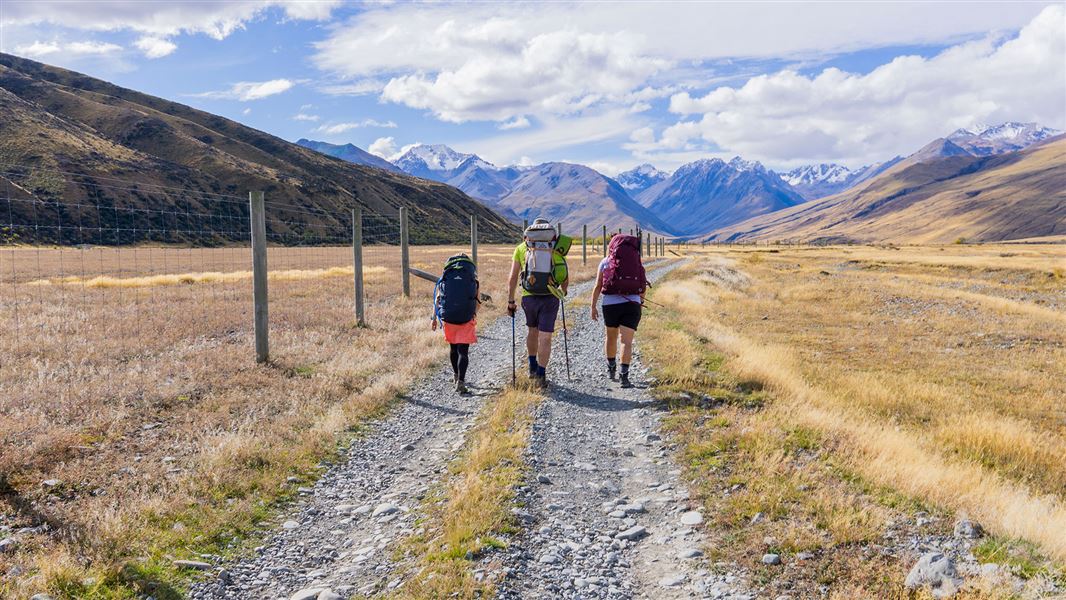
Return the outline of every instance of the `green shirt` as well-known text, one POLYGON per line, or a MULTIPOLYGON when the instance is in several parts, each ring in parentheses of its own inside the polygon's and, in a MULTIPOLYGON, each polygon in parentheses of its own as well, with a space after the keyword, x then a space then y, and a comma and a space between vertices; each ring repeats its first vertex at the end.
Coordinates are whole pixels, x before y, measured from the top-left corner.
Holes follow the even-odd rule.
MULTIPOLYGON (((513 256, 513 261, 519 264, 521 272, 525 270, 525 264, 527 249, 525 241, 521 241, 516 247, 513 256)), ((566 267, 566 262, 565 257, 556 252, 553 252, 553 269, 559 267, 566 267)), ((519 286, 523 297, 533 295, 524 288, 519 280, 519 286)))

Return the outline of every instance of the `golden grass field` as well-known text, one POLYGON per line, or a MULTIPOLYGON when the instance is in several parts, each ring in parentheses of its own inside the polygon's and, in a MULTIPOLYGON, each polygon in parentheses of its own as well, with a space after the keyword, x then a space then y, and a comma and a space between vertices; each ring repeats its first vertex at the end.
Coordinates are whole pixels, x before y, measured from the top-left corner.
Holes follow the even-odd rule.
MULTIPOLYGON (((22 574, 0 578, 0 597, 16 597, 45 590, 64 597, 179 597, 183 578, 172 570, 171 560, 201 553, 228 554, 242 547, 277 506, 318 475, 318 465, 446 355, 446 344, 429 328, 431 283, 412 277, 412 299, 401 297, 398 247, 375 246, 364 249, 368 328, 355 327, 350 248, 270 248, 271 362, 255 364, 251 326, 250 252, 246 249, 111 248, 65 249, 3 248, 0 256, 0 436, 0 524, 14 529, 48 524, 48 530, 24 537, 16 552, 0 554, 0 574, 18 565, 22 574)), ((492 296, 486 319, 503 314, 511 247, 482 245, 479 252, 481 288, 492 296)), ((456 247, 412 247, 412 266, 436 273, 447 256, 467 249, 456 247)), ((598 255, 590 252, 589 267, 582 267, 579 246, 569 259, 574 282, 590 278, 598 255)))
MULTIPOLYGON (((934 517, 925 533, 950 533, 955 516, 978 520, 992 535, 974 548, 979 561, 1004 564, 1029 578, 1063 577, 1066 556, 1066 252, 1063 245, 952 245, 940 247, 720 248, 688 249, 693 261, 654 289, 652 298, 666 307, 651 312, 642 336, 665 397, 676 399, 674 414, 667 426, 677 441, 688 474, 712 516, 713 557, 750 560, 758 582, 772 587, 782 575, 757 563, 768 547, 786 553, 813 552, 806 575, 794 576, 787 591, 805 598, 827 585, 835 598, 886 597, 897 593, 914 557, 868 552, 869 546, 924 533, 914 526, 913 514, 925 510, 934 517), (683 391, 710 402, 679 400, 683 391)), ((990 584, 975 597, 1009 597, 1011 592, 990 584)))

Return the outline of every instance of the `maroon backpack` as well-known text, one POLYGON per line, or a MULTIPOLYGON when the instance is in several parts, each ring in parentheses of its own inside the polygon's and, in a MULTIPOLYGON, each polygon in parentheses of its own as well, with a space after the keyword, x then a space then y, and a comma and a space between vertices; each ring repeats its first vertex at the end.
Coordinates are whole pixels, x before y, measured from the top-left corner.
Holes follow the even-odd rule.
POLYGON ((644 292, 647 285, 646 275, 640 254, 640 238, 629 235, 616 235, 610 241, 607 260, 603 273, 603 293, 619 295, 636 295, 644 292))

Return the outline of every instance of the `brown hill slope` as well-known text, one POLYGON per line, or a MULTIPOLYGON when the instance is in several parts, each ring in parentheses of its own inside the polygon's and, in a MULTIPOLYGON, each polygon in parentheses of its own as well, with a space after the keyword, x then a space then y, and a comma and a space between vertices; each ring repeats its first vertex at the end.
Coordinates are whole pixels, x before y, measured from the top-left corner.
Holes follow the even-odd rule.
POLYGON ((961 239, 985 242, 1066 234, 1066 137, 1061 136, 1023 151, 991 157, 951 156, 925 162, 901 164, 856 189, 752 219, 714 232, 704 239, 724 241, 762 240, 816 240, 848 242, 948 243, 961 239))
MULTIPOLYGON (((264 190, 274 212, 267 228, 272 234, 300 236, 301 232, 340 232, 346 224, 349 207, 360 206, 370 212, 394 218, 401 206, 409 207, 413 242, 462 241, 468 234, 468 214, 479 214, 481 237, 489 242, 515 239, 518 230, 487 208, 450 186, 335 159, 229 120, 173 102, 125 89, 85 75, 0 53, 0 179, 8 190, 59 205, 41 208, 32 217, 40 241, 78 242, 50 227, 59 219, 94 227, 99 211, 79 211, 78 204, 148 209, 123 227, 138 229, 160 228, 162 215, 168 211, 216 211, 218 206, 204 207, 204 194, 221 194, 241 198, 250 190, 264 190), (115 191, 115 180, 139 182, 141 193, 115 191), (162 193, 151 185, 180 190, 162 193)), ((18 224, 31 222, 26 203, 12 203, 10 221, 18 224)), ((23 227, 19 239, 33 242, 33 236, 23 227)), ((238 201, 229 210, 247 212, 238 201)))

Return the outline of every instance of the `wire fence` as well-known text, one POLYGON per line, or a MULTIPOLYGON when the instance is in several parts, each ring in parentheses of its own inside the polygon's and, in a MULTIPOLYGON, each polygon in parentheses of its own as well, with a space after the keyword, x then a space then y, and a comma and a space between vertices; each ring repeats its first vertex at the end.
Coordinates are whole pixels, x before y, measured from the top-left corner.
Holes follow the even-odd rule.
MULTIPOLYGON (((7 358, 0 366, 36 364, 38 381, 77 372, 83 357, 107 353, 112 359, 192 345, 233 344, 254 346, 252 219, 249 198, 210 190, 188 189, 172 185, 0 163, 0 323, 0 349, 7 358), (103 351, 110 344, 123 346, 103 351)), ((343 326, 356 326, 356 271, 353 258, 353 212, 272 203, 267 193, 264 204, 270 335, 275 345, 292 349, 326 342, 306 333, 325 320, 343 326)), ((372 324, 376 310, 389 310, 387 304, 410 287, 404 264, 435 273, 443 258, 462 247, 423 247, 405 259, 400 214, 383 214, 363 209, 361 221, 362 303, 372 324)), ((604 255, 610 235, 627 232, 599 225, 565 233, 581 240, 575 247, 585 261, 597 261, 604 255)), ((666 255, 667 240, 636 230, 627 231, 647 241, 646 254, 666 255)), ((509 260, 509 251, 492 253, 498 260, 509 260)), ((476 246, 476 220, 470 229, 476 246)))

